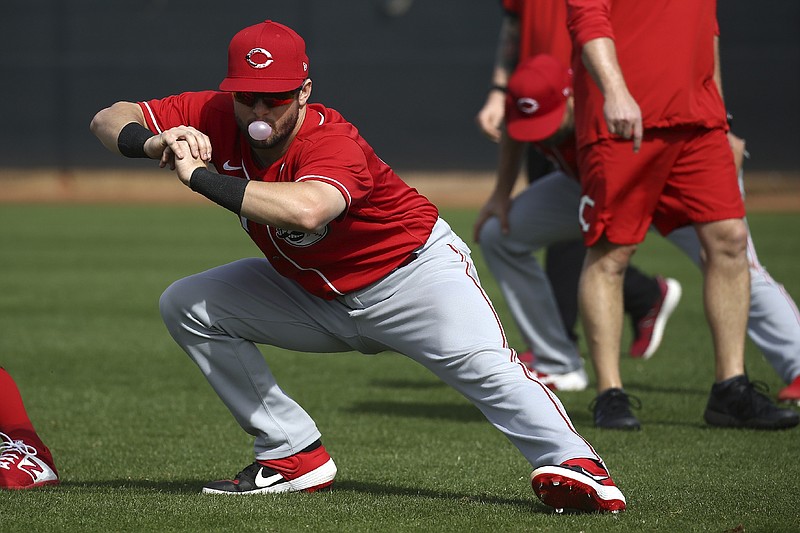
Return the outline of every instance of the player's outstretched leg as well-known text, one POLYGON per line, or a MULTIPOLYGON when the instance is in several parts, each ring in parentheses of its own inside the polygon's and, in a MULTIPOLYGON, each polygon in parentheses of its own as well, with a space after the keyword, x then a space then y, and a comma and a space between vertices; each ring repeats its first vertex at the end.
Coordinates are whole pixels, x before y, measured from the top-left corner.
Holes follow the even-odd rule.
POLYGON ((204 487, 202 492, 206 494, 242 495, 270 493, 297 492, 314 492, 331 486, 337 471, 335 464, 319 440, 317 440, 300 452, 286 458, 271 460, 256 461, 242 470, 234 479, 211 482, 204 487))
POLYGON ((567 509, 592 512, 618 512, 626 509, 626 500, 623 494, 615 485, 607 469, 601 461, 587 458, 570 459, 558 465, 543 466, 534 470, 531 475, 532 487, 538 498, 545 504, 555 508, 557 513, 567 509))

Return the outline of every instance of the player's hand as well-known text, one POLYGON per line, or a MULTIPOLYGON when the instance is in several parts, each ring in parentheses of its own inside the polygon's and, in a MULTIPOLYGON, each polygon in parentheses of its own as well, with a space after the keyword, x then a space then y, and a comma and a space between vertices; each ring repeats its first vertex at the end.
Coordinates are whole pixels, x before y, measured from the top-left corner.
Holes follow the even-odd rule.
POLYGON ((508 218, 508 213, 510 209, 511 201, 510 197, 493 194, 479 212, 473 230, 473 238, 476 243, 480 241, 479 236, 483 226, 491 217, 497 217, 501 226, 501 230, 504 235, 509 233, 510 228, 508 218))
POLYGON ((745 146, 746 144, 744 139, 740 138, 731 132, 729 131, 727 135, 729 143, 733 153, 735 166, 738 175, 743 165, 743 161, 747 154, 745 146))
POLYGON ((188 186, 193 172, 198 168, 207 168, 207 164, 200 158, 192 155, 189 145, 187 141, 180 140, 174 143, 177 149, 181 150, 184 156, 180 157, 173 153, 173 149, 169 147, 165 150, 165 154, 169 151, 172 164, 171 168, 175 170, 180 180, 183 184, 188 186))
POLYGON ((158 135, 151 138, 145 144, 145 153, 152 158, 160 158, 159 166, 163 168, 167 166, 174 170, 174 160, 189 156, 207 162, 211 160, 212 147, 209 137, 193 127, 181 125, 167 130, 158 135))
POLYGON ((638 105, 631 95, 626 90, 610 93, 606 96, 603 108, 604 115, 608 129, 611 134, 618 135, 626 139, 632 139, 633 143, 633 152, 638 152, 641 146, 643 134, 642 118, 641 111, 638 105))
POLYGON ((504 118, 505 110, 505 94, 498 90, 492 90, 489 94, 483 107, 476 116, 476 122, 480 130, 487 138, 493 142, 498 143, 501 137, 501 126, 504 118))

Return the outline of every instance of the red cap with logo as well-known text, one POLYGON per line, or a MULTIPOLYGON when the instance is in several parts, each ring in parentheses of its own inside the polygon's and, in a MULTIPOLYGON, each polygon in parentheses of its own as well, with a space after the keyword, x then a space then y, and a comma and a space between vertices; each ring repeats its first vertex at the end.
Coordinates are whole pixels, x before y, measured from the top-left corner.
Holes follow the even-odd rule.
POLYGON ((228 68, 227 75, 220 85, 220 90, 225 91, 250 92, 283 92, 297 89, 308 76, 308 60, 305 50, 305 42, 296 32, 284 25, 269 20, 243 29, 232 38, 228 50, 228 68))
POLYGON ((543 140, 554 134, 561 125, 568 98, 572 93, 572 71, 553 56, 540 54, 522 61, 517 67, 509 80, 506 104, 506 121, 508 134, 513 139, 524 142, 535 142, 543 140))

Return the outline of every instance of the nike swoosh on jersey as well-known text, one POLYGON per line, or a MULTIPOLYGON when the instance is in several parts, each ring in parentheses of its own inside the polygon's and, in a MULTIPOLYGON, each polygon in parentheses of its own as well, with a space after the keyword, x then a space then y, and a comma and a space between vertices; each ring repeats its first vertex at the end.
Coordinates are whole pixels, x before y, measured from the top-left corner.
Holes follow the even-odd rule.
POLYGON ((240 170, 244 167, 241 166, 233 166, 230 164, 230 160, 227 160, 223 165, 223 170, 231 171, 240 170))
POLYGON ((285 478, 281 475, 277 474, 267 477, 263 476, 263 472, 264 468, 260 468, 255 478, 254 482, 257 487, 262 488, 272 486, 282 481, 285 482, 285 478))

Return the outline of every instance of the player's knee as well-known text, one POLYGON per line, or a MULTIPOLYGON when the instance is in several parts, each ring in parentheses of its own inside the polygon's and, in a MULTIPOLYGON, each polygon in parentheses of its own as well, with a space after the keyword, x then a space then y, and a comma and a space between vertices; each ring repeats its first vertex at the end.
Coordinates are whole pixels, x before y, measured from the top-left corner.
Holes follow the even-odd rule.
POLYGON ((499 219, 495 217, 493 217, 485 221, 480 230, 479 237, 480 246, 483 251, 492 250, 496 248, 503 239, 503 235, 499 219))
POLYGON ((195 291, 189 288, 191 282, 186 279, 182 279, 172 283, 162 294, 159 300, 159 309, 163 320, 167 325, 174 324, 180 321, 186 314, 187 309, 191 308, 190 295, 195 291))
POLYGON ((585 263, 608 275, 623 276, 625 271, 630 263, 633 256, 638 249, 638 245, 634 244, 619 245, 611 243, 605 239, 602 239, 587 249, 585 263))
POLYGON ((482 241, 486 239, 494 241, 502 235, 500 220, 496 217, 491 217, 485 221, 481 228, 480 235, 482 241))
POLYGON ((738 259, 746 262, 746 254, 748 238, 748 231, 746 225, 742 219, 731 219, 710 223, 703 228, 706 232, 705 238, 701 239, 702 240, 707 258, 725 257, 731 259, 738 259))

